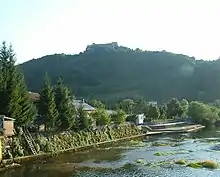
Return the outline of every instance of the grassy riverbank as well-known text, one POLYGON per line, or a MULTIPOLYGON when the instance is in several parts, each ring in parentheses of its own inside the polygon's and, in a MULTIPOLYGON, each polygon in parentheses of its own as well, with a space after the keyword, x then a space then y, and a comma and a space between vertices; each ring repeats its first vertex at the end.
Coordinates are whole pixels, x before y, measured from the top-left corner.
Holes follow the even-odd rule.
MULTIPOLYGON (((32 134, 33 138, 35 142, 34 146, 38 153, 39 154, 46 154, 44 153, 55 154, 64 151, 73 149, 77 149, 79 150, 84 148, 82 147, 88 147, 95 146, 99 144, 110 142, 114 142, 116 140, 139 135, 142 135, 143 133, 138 127, 131 125, 122 125, 118 126, 112 127, 107 127, 92 132, 90 131, 83 131, 77 132, 69 131, 58 133, 51 132, 49 133, 38 133, 32 134)), ((21 134, 20 136, 16 136, 11 144, 9 151, 4 151, 4 159, 9 159, 13 157, 15 158, 19 157, 28 156, 32 155, 31 150, 24 139, 21 134)))

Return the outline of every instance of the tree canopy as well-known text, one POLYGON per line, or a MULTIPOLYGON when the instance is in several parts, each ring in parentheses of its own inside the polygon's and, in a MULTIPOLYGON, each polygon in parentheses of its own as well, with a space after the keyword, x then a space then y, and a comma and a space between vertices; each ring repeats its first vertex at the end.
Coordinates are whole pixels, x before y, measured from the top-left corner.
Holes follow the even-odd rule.
POLYGON ((126 118, 127 117, 125 112, 122 110, 117 110, 116 113, 115 113, 111 116, 111 120, 115 122, 117 124, 121 124, 125 122, 126 118))
POLYGON ((97 109, 92 115, 92 116, 95 121, 97 126, 109 125, 109 124, 111 120, 110 116, 107 114, 105 110, 101 109, 97 109))
POLYGON ((218 121, 220 120, 220 114, 219 116, 220 110, 218 108, 211 106, 208 105, 197 101, 194 101, 189 104, 188 115, 192 118, 194 122, 199 123, 210 126, 211 125, 212 125, 218 121))
POLYGON ((174 117, 181 116, 183 113, 183 109, 179 100, 175 98, 172 98, 167 104, 167 116, 170 117, 174 117))
POLYGON ((94 99, 90 101, 90 103, 93 107, 101 109, 105 109, 105 105, 100 101, 98 100, 94 100, 94 99))
POLYGON ((160 114, 160 112, 157 106, 151 105, 150 103, 148 111, 146 115, 146 117, 150 118, 155 119, 159 118, 160 114))

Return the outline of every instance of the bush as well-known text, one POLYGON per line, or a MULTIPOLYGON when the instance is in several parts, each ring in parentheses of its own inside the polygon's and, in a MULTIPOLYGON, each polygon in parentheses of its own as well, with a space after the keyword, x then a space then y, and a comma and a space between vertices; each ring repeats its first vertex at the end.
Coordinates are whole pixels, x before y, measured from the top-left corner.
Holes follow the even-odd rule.
POLYGON ((192 119, 195 123, 200 123, 204 125, 209 126, 215 123, 219 120, 220 120, 219 114, 219 110, 216 108, 212 106, 207 105, 196 101, 194 101, 190 103, 188 111, 188 114, 192 119))
POLYGON ((113 120, 116 124, 120 124, 125 122, 126 118, 126 113, 122 110, 118 110, 116 113, 111 116, 112 122, 113 120))
POLYGON ((106 110, 99 109, 94 113, 92 115, 93 119, 96 120, 96 125, 98 126, 109 125, 110 121, 111 121, 110 116, 104 111, 106 110))

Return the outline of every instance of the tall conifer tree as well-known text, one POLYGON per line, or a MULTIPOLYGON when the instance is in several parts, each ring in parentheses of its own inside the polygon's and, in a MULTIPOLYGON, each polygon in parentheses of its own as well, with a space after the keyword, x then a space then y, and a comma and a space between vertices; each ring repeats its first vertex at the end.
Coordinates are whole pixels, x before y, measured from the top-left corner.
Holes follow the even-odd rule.
POLYGON ((41 89, 40 97, 40 101, 38 107, 39 105, 39 113, 41 117, 44 121, 45 125, 45 129, 48 130, 53 130, 57 128, 58 118, 58 112, 56 108, 54 92, 52 87, 51 84, 48 74, 46 72, 44 80, 44 85, 42 91, 41 89))
POLYGON ((81 107, 78 109, 76 123, 76 127, 78 131, 83 130, 85 130, 89 128, 91 124, 91 120, 90 120, 88 115, 86 111, 83 110, 83 107, 81 107))
POLYGON ((19 69, 15 64, 16 60, 14 52, 11 45, 8 47, 5 42, 3 42, 0 51, 0 67, 1 65, 0 72, 0 101, 1 99, 0 108, 0 114, 4 114, 5 115, 16 119, 15 123, 20 126, 25 126, 31 123, 36 115, 36 109, 29 97, 27 87, 25 83, 23 74, 21 73, 19 69))
POLYGON ((63 83, 62 79, 60 77, 57 82, 57 84, 54 89, 55 93, 55 101, 57 109, 59 113, 58 119, 60 123, 60 128, 62 129, 66 129, 75 128, 76 115, 76 111, 73 105, 73 100, 74 98, 71 92, 63 83))

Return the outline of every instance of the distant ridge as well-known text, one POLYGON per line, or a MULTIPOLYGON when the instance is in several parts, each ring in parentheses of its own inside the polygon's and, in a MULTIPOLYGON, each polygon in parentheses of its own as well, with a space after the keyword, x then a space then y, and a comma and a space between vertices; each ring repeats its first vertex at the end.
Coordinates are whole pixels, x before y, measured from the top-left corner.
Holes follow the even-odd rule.
POLYGON ((117 42, 103 44, 94 44, 88 45, 85 51, 79 54, 75 55, 56 54, 47 56, 26 62, 20 65, 24 73, 29 89, 38 92, 42 85, 45 71, 47 71, 52 80, 53 84, 58 76, 64 77, 64 82, 69 86, 78 97, 83 97, 87 99, 94 98, 110 102, 114 102, 120 99, 127 98, 154 100, 161 102, 165 101, 173 97, 181 98, 183 97, 192 100, 211 101, 220 98, 220 60, 211 61, 195 60, 195 58, 180 54, 176 54, 164 51, 143 51, 139 49, 134 50, 123 46, 119 46, 117 42))

